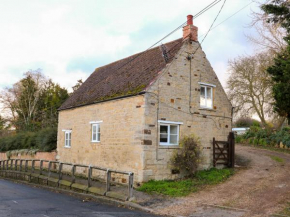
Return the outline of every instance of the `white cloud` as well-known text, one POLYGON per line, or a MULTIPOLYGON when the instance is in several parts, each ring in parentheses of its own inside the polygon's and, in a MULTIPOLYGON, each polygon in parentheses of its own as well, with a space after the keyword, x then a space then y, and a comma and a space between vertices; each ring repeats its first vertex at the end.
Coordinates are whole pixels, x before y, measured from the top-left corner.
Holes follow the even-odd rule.
MULTIPOLYGON (((78 79, 86 79, 95 68, 109 61, 118 59, 146 49, 153 43, 185 21, 187 14, 196 14, 213 0, 179 0, 175 1, 157 0, 126 0, 122 1, 114 0, 110 1, 92 0, 80 1, 76 0, 48 1, 26 0, 0 1, 1 12, 0 17, 0 87, 11 85, 21 78, 24 72, 30 69, 42 68, 43 73, 55 81, 68 88, 75 84, 78 79), (68 68, 70 64, 80 58, 85 59, 96 59, 95 65, 86 69, 78 68, 68 68), (162 29, 161 34, 158 28, 162 29)), ((247 16, 250 12, 250 6, 228 21, 221 25, 209 34, 202 46, 223 84, 225 79, 224 75, 228 59, 250 50, 250 45, 246 43, 243 35, 244 27, 250 20, 247 16)), ((221 6, 220 2, 193 22, 199 27, 200 35, 205 34, 221 6)), ((227 2, 216 24, 220 22, 248 3, 251 0, 236 0, 227 2)), ((171 40, 182 36, 182 30, 180 30, 164 41, 171 40)))

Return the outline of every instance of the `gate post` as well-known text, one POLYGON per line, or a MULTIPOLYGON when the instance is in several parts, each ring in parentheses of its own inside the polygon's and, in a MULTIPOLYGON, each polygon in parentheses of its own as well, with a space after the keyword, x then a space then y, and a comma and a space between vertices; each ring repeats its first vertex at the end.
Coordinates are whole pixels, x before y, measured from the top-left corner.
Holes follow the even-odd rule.
POLYGON ((213 137, 213 166, 216 167, 216 161, 215 156, 216 154, 215 151, 216 153, 215 148, 215 137, 213 137))
POLYGON ((235 141, 234 134, 235 133, 231 132, 229 134, 229 157, 230 155, 229 162, 229 167, 233 168, 235 164, 235 141))

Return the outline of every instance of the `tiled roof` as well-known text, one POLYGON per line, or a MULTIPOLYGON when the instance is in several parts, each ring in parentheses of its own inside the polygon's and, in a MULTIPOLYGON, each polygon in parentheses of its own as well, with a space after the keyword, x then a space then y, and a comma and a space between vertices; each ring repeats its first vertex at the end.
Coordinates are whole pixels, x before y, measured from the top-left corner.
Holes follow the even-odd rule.
POLYGON ((181 38, 174 41, 164 44, 167 51, 168 60, 166 63, 160 47, 156 47, 144 52, 136 54, 101 67, 97 68, 89 77, 62 105, 59 110, 69 109, 74 107, 86 105, 114 98, 124 96, 141 93, 157 76, 159 72, 171 61, 182 45, 183 38, 181 38))

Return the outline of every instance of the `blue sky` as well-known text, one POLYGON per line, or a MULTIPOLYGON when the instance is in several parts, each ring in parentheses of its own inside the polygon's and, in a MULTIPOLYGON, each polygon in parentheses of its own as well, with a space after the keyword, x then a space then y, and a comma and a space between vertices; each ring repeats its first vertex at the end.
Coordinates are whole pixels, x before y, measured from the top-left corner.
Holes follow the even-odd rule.
MULTIPOLYGON (((0 5, 1 10, 0 17, 0 89, 11 85, 19 80, 27 70, 40 68, 45 75, 70 90, 78 79, 85 79, 98 67, 141 51, 145 50, 161 38, 186 21, 186 15, 195 14, 214 0, 148 0, 144 1, 138 0, 48 0, 1 0, 0 5)), ((239 13, 210 32, 202 45, 203 49, 222 83, 224 86, 227 78, 227 66, 228 60, 244 54, 250 54, 254 52, 253 45, 247 40, 246 35, 254 35, 255 31, 249 27, 251 20, 251 10, 258 10, 257 3, 253 3, 239 13)), ((222 5, 222 1, 195 20, 193 24, 199 27, 199 36, 206 33, 222 5)), ((218 24, 252 1, 253 0, 227 0, 224 8, 215 24, 218 24)), ((182 37, 182 29, 164 40, 163 43, 182 37)))

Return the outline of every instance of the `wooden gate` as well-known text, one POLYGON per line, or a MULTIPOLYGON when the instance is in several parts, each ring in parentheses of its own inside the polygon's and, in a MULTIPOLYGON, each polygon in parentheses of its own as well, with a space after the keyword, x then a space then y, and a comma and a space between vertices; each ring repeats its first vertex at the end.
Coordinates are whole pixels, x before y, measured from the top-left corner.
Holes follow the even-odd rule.
POLYGON ((235 163, 235 142, 234 133, 232 132, 230 132, 228 136, 228 141, 217 141, 214 137, 213 140, 213 166, 215 167, 218 165, 225 165, 231 168, 233 168, 235 163))

